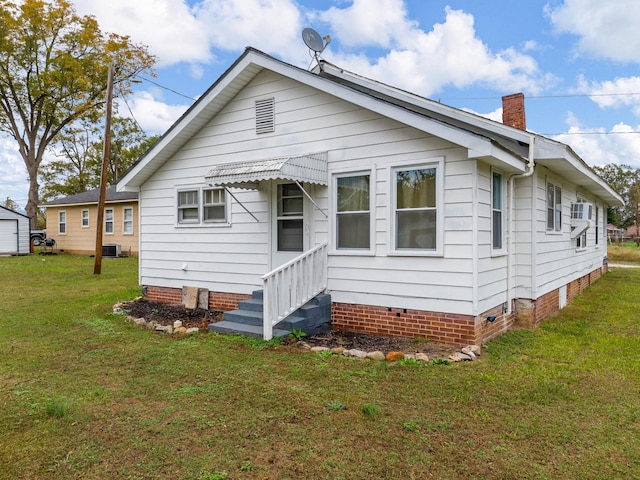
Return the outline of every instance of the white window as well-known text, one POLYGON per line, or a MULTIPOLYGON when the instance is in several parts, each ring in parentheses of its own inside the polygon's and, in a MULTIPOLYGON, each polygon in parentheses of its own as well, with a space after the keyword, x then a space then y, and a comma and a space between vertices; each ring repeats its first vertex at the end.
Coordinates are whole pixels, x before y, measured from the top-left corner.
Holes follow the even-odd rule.
POLYGON ((278 184, 277 201, 277 249, 281 252, 302 252, 304 239, 303 234, 303 216, 304 200, 302 190, 294 183, 292 184, 278 184))
POLYGON ((59 234, 66 234, 66 211, 60 211, 58 217, 59 215, 58 224, 58 230, 59 234))
POLYGON ((133 207, 123 207, 123 233, 129 235, 133 234, 133 207))
POLYGON ((225 190, 221 188, 217 188, 215 189, 209 189, 203 190, 203 220, 205 223, 214 222, 226 222, 226 207, 225 190))
MULTIPOLYGON (((577 210, 579 209, 574 207, 579 204, 584 203, 584 206, 580 205, 579 208, 585 219, 590 219, 591 217, 590 204, 586 204, 584 199, 577 198, 577 203, 572 205, 572 210, 577 210), (589 210, 586 209, 589 208, 589 210)), ((587 234, 589 229, 588 228, 576 238, 576 249, 586 249, 587 245, 587 234)))
POLYGON ((105 209, 105 224, 104 229, 105 227, 105 233, 109 234, 113 234, 114 232, 114 213, 113 209, 109 208, 110 209, 105 209))
POLYGON ((81 224, 82 228, 85 228, 89 227, 89 210, 82 210, 81 215, 81 224))
POLYGON ((595 205, 595 245, 599 245, 599 207, 595 205))
POLYGON ((198 190, 187 190, 178 192, 178 223, 199 223, 199 194, 198 190))
POLYGON ((562 194, 561 187, 547 181, 547 231, 554 231, 558 232, 562 230, 562 194))
POLYGON ((335 232, 335 243, 338 250, 346 249, 369 250, 371 246, 371 198, 370 189, 371 177, 370 173, 352 173, 335 176, 336 207, 335 232))
POLYGON ((433 165, 408 168, 397 168, 393 170, 393 191, 394 239, 395 249, 399 251, 417 250, 428 251, 436 251, 438 247, 438 220, 437 201, 439 193, 437 186, 437 167, 433 165))
POLYGON ((493 249, 498 250, 503 249, 504 244, 503 211, 503 177, 500 173, 494 172, 492 174, 492 245, 493 249))

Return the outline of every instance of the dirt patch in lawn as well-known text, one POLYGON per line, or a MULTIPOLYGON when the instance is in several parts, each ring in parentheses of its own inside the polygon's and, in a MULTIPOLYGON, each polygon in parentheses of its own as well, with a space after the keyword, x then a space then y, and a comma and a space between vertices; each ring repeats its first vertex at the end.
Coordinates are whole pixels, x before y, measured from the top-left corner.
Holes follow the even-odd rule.
MULTIPOLYGON (((447 357, 460 349, 450 346, 431 342, 426 339, 419 339, 396 337, 380 336, 360 333, 332 331, 327 333, 303 337, 301 340, 311 346, 319 346, 332 348, 337 347, 367 351, 381 351, 385 353, 396 351, 407 353, 425 353, 431 357, 447 357)), ((180 320, 185 328, 195 327, 206 330, 209 324, 222 320, 222 312, 202 309, 188 309, 180 305, 172 305, 142 299, 125 303, 121 306, 129 315, 135 318, 145 318, 146 322, 155 321, 161 325, 173 325, 173 321, 180 320)), ((298 343, 297 339, 289 337, 282 340, 286 344, 294 345, 298 343)))

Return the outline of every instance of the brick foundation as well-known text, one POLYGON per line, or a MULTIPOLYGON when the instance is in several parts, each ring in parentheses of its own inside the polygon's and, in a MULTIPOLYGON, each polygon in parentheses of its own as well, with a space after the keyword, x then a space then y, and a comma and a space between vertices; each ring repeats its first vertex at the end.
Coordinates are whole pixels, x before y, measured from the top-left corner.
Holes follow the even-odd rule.
MULTIPOLYGON (((509 330, 516 322, 526 327, 534 327, 544 320, 559 312, 560 289, 557 289, 540 297, 534 301, 523 299, 514 300, 511 314, 504 313, 504 305, 497 306, 477 316, 465 315, 366 305, 341 303, 332 303, 331 319, 333 330, 388 336, 423 338, 436 342, 456 346, 479 345, 499 336, 509 330), (488 321, 489 317, 495 317, 494 321, 488 321)), ((237 309, 239 301, 250 298, 251 295, 216 292, 209 292, 209 308, 213 310, 226 311, 237 309)), ((146 288, 146 297, 150 300, 173 304, 182 304, 182 289, 150 286, 146 288)), ((599 268, 586 275, 569 283, 566 287, 568 304, 585 289, 603 275, 604 268, 599 268)))
MULTIPOLYGON (((209 300, 208 298, 209 309, 219 311, 228 311, 237 309, 239 301, 250 298, 250 295, 218 292, 209 292, 209 300)), ((147 286, 145 295, 148 300, 175 305, 182 305, 182 289, 178 288, 147 286)))

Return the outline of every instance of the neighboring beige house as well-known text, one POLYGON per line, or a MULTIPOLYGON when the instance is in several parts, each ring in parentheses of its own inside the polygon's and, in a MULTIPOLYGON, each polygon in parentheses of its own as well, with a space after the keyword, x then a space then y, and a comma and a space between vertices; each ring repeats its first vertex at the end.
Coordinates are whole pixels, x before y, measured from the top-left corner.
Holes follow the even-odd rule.
MULTIPOLYGON (((56 240, 55 250, 62 252, 83 255, 95 255, 97 208, 99 197, 99 188, 86 192, 50 201, 42 205, 46 210, 46 223, 47 237, 56 240)), ((138 194, 128 192, 116 192, 114 186, 107 188, 103 222, 103 246, 110 246, 103 250, 103 255, 110 255, 114 252, 120 255, 137 256, 139 251, 138 244, 138 194)))

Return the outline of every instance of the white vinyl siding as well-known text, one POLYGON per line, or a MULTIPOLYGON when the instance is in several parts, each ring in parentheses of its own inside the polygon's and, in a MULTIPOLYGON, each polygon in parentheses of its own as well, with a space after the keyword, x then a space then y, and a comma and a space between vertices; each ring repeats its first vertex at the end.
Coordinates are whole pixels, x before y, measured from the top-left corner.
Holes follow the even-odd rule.
POLYGON ((472 195, 475 180, 469 173, 475 162, 467 160, 467 150, 336 98, 265 70, 249 84, 145 183, 140 192, 140 234, 145 250, 140 260, 141 284, 180 288, 188 282, 219 292, 249 293, 261 285, 261 276, 277 266, 271 264, 272 241, 270 228, 272 183, 262 181, 258 190, 230 189, 238 201, 229 202, 228 219, 233 218, 232 225, 214 232, 189 224, 175 228, 176 222, 167 212, 176 211, 176 191, 195 190, 212 166, 221 163, 273 158, 295 153, 328 152, 329 185, 308 189, 323 212, 313 207, 308 231, 310 247, 326 241, 330 246, 328 274, 332 300, 428 310, 474 314, 472 262, 474 252, 469 242, 473 229, 472 195), (432 162, 438 166, 439 183, 438 246, 447 245, 447 253, 423 250, 394 251, 389 226, 392 168, 430 167, 432 162), (369 249, 338 249, 336 243, 336 205, 335 178, 345 174, 370 172, 370 219, 371 229, 369 249), (267 136, 255 135, 255 100, 275 96, 278 109, 278 129, 267 136), (415 253, 431 255, 416 261, 415 253), (186 262, 188 274, 181 268, 186 262))

